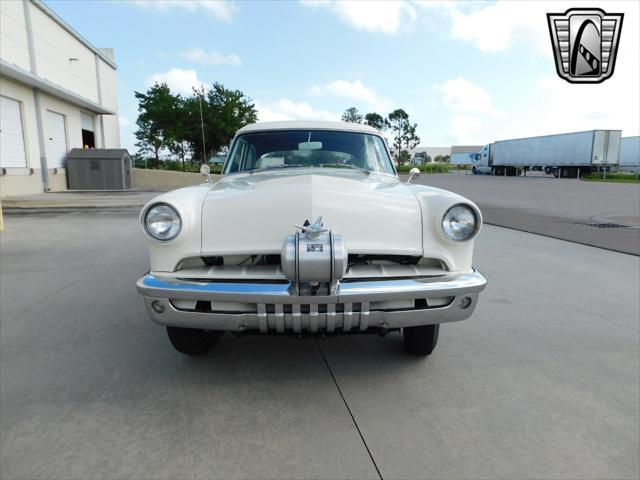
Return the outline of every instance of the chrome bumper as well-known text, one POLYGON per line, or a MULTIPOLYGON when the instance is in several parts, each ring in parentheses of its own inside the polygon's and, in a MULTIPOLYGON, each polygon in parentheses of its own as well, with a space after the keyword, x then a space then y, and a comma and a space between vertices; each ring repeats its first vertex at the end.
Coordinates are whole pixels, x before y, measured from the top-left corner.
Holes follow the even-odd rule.
POLYGON ((185 281, 173 278, 169 279, 148 274, 137 280, 137 289, 144 297, 146 308, 153 320, 162 325, 238 332, 252 330, 263 332, 342 331, 365 331, 370 328, 391 329, 464 320, 474 312, 479 292, 486 287, 486 279, 478 272, 474 270, 468 273, 425 278, 348 282, 339 284, 336 295, 312 296, 293 295, 289 284, 267 283, 224 283, 185 281), (211 311, 182 310, 175 307, 171 300, 187 299, 211 302, 211 311), (216 302, 236 302, 255 306, 252 312, 215 311, 216 302), (376 309, 372 304, 395 300, 419 300, 413 308, 390 309, 376 309), (444 306, 429 307, 429 300, 448 297, 452 300, 444 306))

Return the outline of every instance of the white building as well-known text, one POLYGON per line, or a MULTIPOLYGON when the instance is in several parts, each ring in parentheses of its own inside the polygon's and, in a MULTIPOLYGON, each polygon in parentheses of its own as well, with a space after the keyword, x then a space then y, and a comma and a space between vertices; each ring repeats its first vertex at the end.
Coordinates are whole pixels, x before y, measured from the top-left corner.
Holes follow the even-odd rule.
POLYGON ((116 66, 112 49, 97 49, 39 0, 0 1, 0 196, 6 196, 64 190, 67 186, 65 166, 66 154, 73 148, 120 148, 117 96, 116 66))
POLYGON ((619 170, 640 173, 640 136, 635 136, 633 137, 625 137, 621 138, 619 160, 619 170))

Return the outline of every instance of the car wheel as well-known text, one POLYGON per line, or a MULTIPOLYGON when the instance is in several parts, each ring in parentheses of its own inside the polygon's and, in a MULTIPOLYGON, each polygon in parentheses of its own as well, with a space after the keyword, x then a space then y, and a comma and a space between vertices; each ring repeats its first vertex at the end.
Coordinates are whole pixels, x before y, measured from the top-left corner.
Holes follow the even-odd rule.
POLYGON ((224 332, 218 331, 206 331, 198 329, 171 327, 167 327, 167 333, 172 344, 176 350, 184 354, 191 355, 204 355, 215 345, 224 332))
POLYGON ((418 355, 427 356, 431 354, 437 344, 439 328, 439 324, 435 324, 429 325, 403 328, 403 340, 406 351, 414 355, 418 355))

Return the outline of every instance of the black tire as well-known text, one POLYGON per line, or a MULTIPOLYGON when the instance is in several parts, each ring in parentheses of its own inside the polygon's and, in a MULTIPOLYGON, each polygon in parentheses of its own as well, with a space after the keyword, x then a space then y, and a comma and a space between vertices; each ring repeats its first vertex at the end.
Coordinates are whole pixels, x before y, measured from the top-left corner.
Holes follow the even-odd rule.
POLYGON ((473 166, 472 169, 472 174, 476 175, 477 174, 477 170, 475 166, 473 166))
POLYGON ((553 174, 555 178, 561 177, 560 176, 560 172, 561 174, 560 168, 556 168, 553 170, 553 174))
POLYGON ((406 351, 411 354, 416 355, 428 356, 432 353, 437 343, 439 330, 439 324, 435 324, 429 325, 403 328, 403 340, 406 351))
POLYGON ((171 342, 175 349, 181 353, 189 355, 203 355, 209 352, 211 348, 215 345, 224 332, 218 331, 206 331, 198 329, 171 327, 167 327, 167 333, 171 342))
POLYGON ((552 173, 552 171, 551 167, 545 166, 544 169, 544 173, 548 175, 552 173))

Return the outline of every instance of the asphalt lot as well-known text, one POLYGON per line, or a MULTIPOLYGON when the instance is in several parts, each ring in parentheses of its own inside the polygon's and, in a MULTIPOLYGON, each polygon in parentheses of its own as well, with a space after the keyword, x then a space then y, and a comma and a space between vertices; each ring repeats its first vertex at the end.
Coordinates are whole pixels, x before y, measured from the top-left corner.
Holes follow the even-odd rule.
POLYGON ((193 360, 173 351, 162 328, 149 321, 133 283, 148 267, 143 236, 138 229, 135 213, 95 212, 54 215, 7 215, 0 239, 0 475, 3 479, 54 478, 378 478, 377 468, 383 478, 542 478, 637 479, 640 475, 640 337, 640 258, 512 230, 486 226, 477 241, 476 264, 490 281, 473 318, 442 327, 437 350, 426 361, 403 354, 400 335, 335 337, 317 341, 272 336, 224 337, 209 356, 193 360))
POLYGON ((601 183, 570 179, 557 179, 552 176, 536 174, 523 177, 506 177, 465 174, 461 173, 420 175, 416 182, 452 191, 465 196, 478 204, 487 223, 530 232, 636 255, 640 255, 640 184, 601 183), (626 225, 633 228, 598 228, 588 224, 611 224, 626 225))

